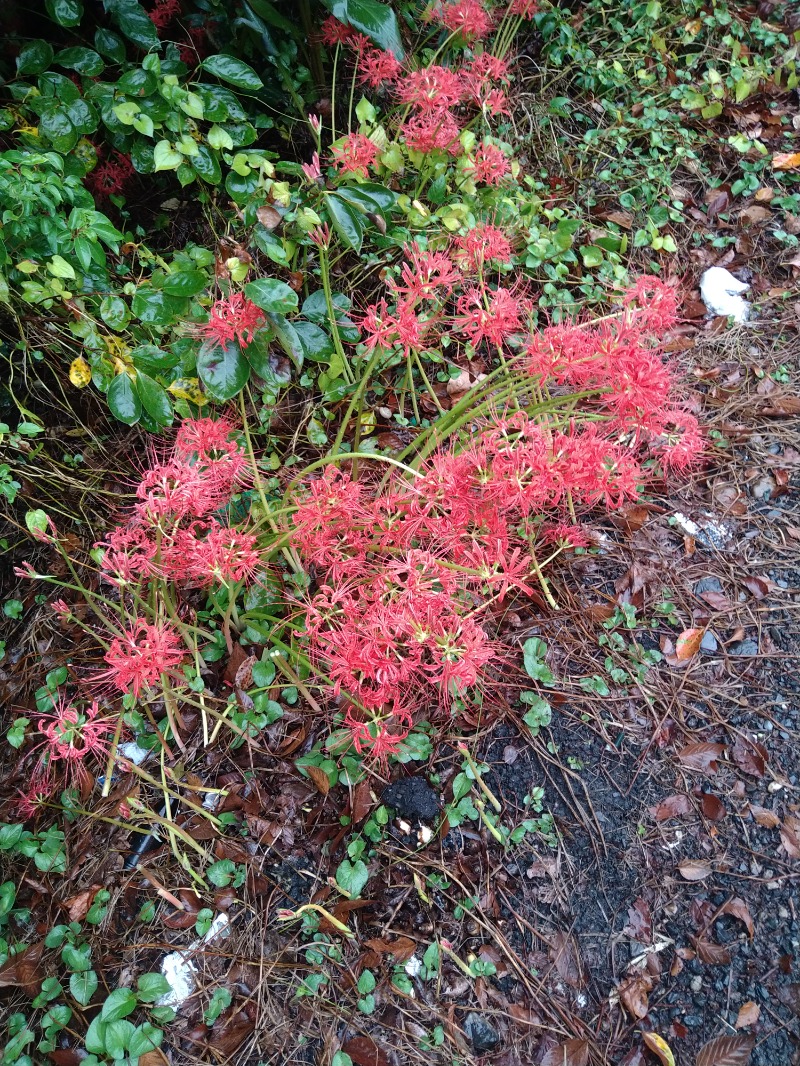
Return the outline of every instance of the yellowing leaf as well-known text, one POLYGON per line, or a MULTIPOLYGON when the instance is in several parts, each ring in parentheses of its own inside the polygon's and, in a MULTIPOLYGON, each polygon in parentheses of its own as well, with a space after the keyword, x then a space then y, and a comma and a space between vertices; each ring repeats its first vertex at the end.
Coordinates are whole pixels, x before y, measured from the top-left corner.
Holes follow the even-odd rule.
POLYGON ((167 387, 167 391, 178 399, 185 400, 192 403, 197 406, 205 405, 208 401, 200 386, 198 378, 179 378, 167 387))
POLYGON ((657 1034, 652 1032, 644 1032, 642 1035, 646 1045, 652 1052, 658 1056, 664 1066, 675 1066, 675 1061, 673 1053, 669 1046, 663 1038, 657 1034))
POLYGON ((85 388, 91 381, 91 370, 89 365, 83 356, 79 356, 70 364, 69 375, 69 379, 72 385, 78 388, 85 388))

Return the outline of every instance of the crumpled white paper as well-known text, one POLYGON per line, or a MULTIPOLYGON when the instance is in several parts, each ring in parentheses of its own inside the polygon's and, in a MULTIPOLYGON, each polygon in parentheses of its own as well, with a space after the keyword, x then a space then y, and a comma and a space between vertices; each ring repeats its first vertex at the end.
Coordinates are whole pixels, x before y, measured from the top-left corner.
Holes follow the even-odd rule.
POLYGON ((196 968, 192 961, 192 957, 203 945, 208 944, 219 938, 227 937, 230 933, 230 921, 226 913, 220 913, 214 919, 204 936, 194 941, 185 950, 173 952, 165 956, 161 964, 161 971, 171 987, 169 991, 160 996, 156 1002, 157 1006, 169 1006, 177 1009, 192 995, 196 986, 196 968))
POLYGON ((750 304, 742 298, 741 294, 749 289, 749 285, 740 281, 726 269, 721 267, 711 267, 703 273, 700 283, 701 296, 708 310, 715 315, 731 317, 738 323, 747 322, 750 312, 750 304))

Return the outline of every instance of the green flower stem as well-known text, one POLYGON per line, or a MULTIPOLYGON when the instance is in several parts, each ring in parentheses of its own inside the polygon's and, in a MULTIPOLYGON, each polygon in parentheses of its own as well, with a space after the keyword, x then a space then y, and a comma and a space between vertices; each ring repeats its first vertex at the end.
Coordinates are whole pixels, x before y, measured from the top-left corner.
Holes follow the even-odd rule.
POLYGON ((336 353, 339 357, 345 378, 349 384, 354 384, 354 379, 343 346, 339 331, 335 305, 333 303, 330 279, 330 267, 327 248, 319 245, 319 253, 320 271, 323 285, 323 289, 327 308, 332 339, 336 353))
POLYGON ((376 346, 372 353, 357 387, 351 398, 350 402, 340 426, 331 449, 332 453, 337 453, 341 446, 346 429, 355 409, 359 406, 372 374, 383 352, 380 347, 376 346))

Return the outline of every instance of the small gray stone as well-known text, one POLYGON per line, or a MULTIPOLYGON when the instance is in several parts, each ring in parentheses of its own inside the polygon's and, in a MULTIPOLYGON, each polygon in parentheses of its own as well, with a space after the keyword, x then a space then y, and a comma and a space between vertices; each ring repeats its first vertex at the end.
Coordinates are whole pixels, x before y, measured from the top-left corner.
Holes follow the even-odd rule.
POLYGON ((700 650, 706 652, 712 653, 718 651, 718 642, 711 632, 707 631, 703 636, 700 645, 700 650))
POLYGON ((471 1042, 475 1051, 479 1053, 493 1051, 500 1043, 500 1035, 494 1027, 479 1014, 472 1012, 465 1018, 464 1030, 471 1042))
POLYGON ((731 655, 748 657, 757 656, 759 652, 758 644, 756 640, 752 638, 747 638, 731 645, 728 650, 731 655))
POLYGON ((721 583, 718 578, 711 576, 707 576, 698 581, 694 588, 694 594, 699 595, 705 592, 723 592, 723 588, 721 583))

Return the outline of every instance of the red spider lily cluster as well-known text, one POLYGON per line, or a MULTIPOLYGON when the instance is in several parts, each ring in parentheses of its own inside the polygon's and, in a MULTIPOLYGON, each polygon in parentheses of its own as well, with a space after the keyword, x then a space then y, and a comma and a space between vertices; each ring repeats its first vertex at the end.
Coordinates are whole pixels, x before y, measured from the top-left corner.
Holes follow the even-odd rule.
MULTIPOLYGON (((457 156, 464 153, 459 137, 472 121, 476 107, 486 115, 508 114, 507 90, 510 83, 509 66, 504 60, 485 52, 473 55, 458 66, 446 66, 433 63, 421 69, 411 69, 399 62, 393 54, 375 47, 365 36, 344 25, 332 16, 323 23, 322 40, 330 47, 343 46, 353 54, 357 77, 363 86, 388 93, 404 110, 397 135, 410 151, 426 154, 438 150, 457 156)), ((472 46, 486 37, 497 25, 505 9, 489 9, 478 0, 457 0, 435 6, 429 17, 472 46)), ((479 184, 497 187, 511 171, 511 162, 500 147, 484 140, 465 161, 465 173, 479 184)), ((366 177, 379 152, 377 145, 362 133, 352 133, 332 148, 333 161, 339 170, 366 177)))
MULTIPOLYGON (((179 586, 210 587, 216 584, 232 585, 253 577, 262 562, 254 534, 228 525, 216 515, 245 482, 249 462, 234 435, 236 429, 230 421, 202 418, 185 421, 180 427, 170 455, 149 467, 137 487, 134 513, 127 522, 116 527, 98 547, 102 553, 102 569, 105 579, 118 587, 123 595, 132 588, 138 593, 145 582, 164 578, 179 586)), ((110 668, 102 676, 116 691, 138 693, 157 683, 163 673, 172 673, 187 656, 180 636, 170 625, 135 617, 123 635, 114 638, 104 659, 110 668)))
POLYGON ((504 258, 509 252, 492 226, 458 240, 452 254, 411 249, 390 287, 396 302, 379 301, 364 314, 365 347, 410 350, 424 342, 439 344, 443 328, 475 344, 490 343, 528 370, 528 388, 579 395, 571 420, 553 423, 513 410, 488 422, 459 450, 444 450, 426 460, 413 479, 398 474, 380 491, 333 468, 310 484, 293 517, 292 543, 305 564, 313 568, 321 587, 309 600, 305 636, 312 661, 327 675, 346 706, 346 721, 358 750, 382 757, 397 751, 432 687, 441 702, 466 695, 501 653, 480 623, 488 605, 512 594, 535 595, 543 566, 561 552, 591 543, 578 519, 598 507, 613 511, 636 499, 650 474, 645 462, 657 458, 661 467, 684 468, 698 462, 704 445, 695 420, 677 401, 675 383, 662 358, 657 339, 676 320, 675 290, 656 279, 642 279, 623 296, 621 313, 594 325, 557 325, 532 333, 527 330, 524 300, 505 289, 487 290, 469 276, 488 258, 504 258))

